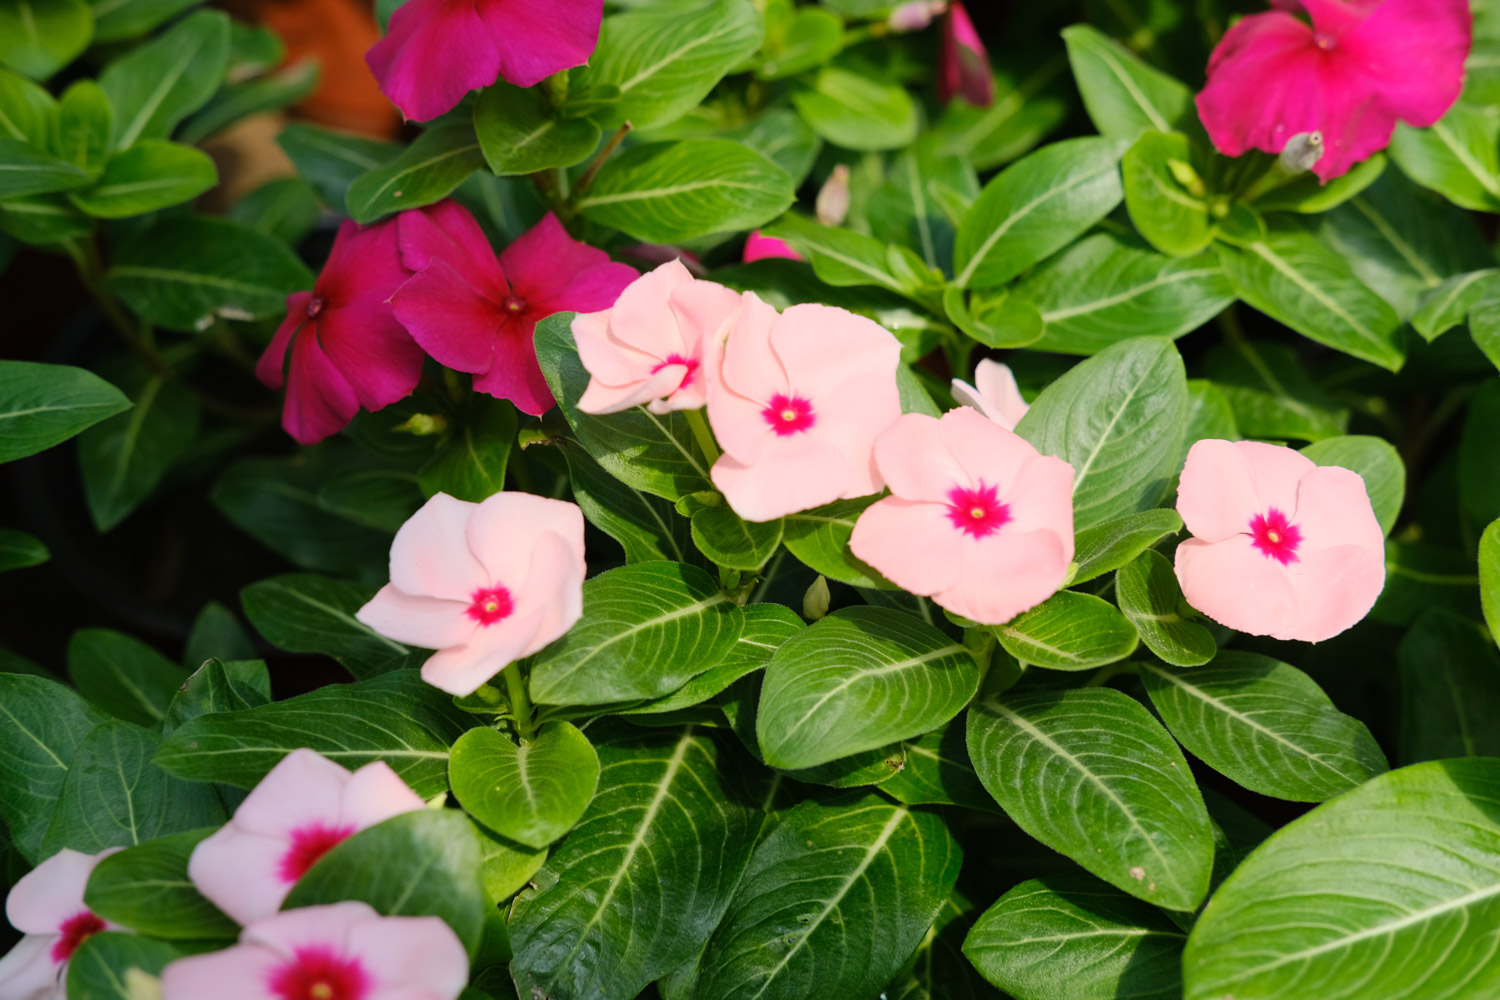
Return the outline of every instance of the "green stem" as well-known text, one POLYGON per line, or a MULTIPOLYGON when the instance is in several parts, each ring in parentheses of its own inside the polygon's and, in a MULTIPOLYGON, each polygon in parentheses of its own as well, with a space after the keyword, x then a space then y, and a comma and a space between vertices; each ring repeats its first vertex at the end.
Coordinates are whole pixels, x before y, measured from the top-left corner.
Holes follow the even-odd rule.
POLYGON ((173 370, 140 329, 136 326, 114 298, 103 287, 103 267, 95 242, 90 238, 86 241, 66 241, 62 245, 74 262, 82 283, 127 345, 144 359, 154 372, 165 375, 173 374, 173 370))
POLYGON ((710 465, 717 461, 720 455, 715 439, 701 409, 684 411, 686 416, 687 422, 700 448, 707 458, 710 465))
POLYGON ((587 192, 603 166, 618 148, 633 127, 627 120, 609 139, 579 180, 568 199, 569 206, 576 209, 577 204, 587 192))
POLYGON ((512 664, 502 671, 507 687, 507 696, 510 703, 511 711, 521 742, 530 743, 535 733, 535 711, 527 692, 525 680, 521 677, 519 664, 512 664))

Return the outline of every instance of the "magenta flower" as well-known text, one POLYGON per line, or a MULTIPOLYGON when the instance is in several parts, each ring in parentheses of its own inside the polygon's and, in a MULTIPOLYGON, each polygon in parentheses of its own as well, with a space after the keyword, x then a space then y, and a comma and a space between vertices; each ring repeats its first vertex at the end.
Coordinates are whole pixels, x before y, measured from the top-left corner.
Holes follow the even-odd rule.
POLYGON ((951 393, 960 405, 972 408, 1008 430, 1013 430, 1029 409, 1017 386, 1014 376, 1007 365, 985 358, 976 367, 973 385, 954 378, 951 383, 951 393))
POLYGON ((389 221, 362 228, 347 219, 341 226, 328 259, 311 292, 296 292, 288 298, 288 314, 260 359, 255 372, 262 382, 274 389, 287 388, 282 424, 289 434, 303 444, 313 444, 345 428, 360 408, 376 411, 408 395, 418 384, 425 355, 393 315, 386 301, 409 276, 400 261, 395 222, 389 221))
POLYGON ((1384 538, 1361 477, 1348 469, 1318 466, 1293 449, 1259 443, 1203 440, 1191 447, 1181 478, 1177 508, 1193 537, 1176 548, 1176 573, 1188 603, 1211 618, 1240 632, 1314 642, 1332 637, 1354 625, 1367 614, 1385 585, 1384 538))
POLYGON ((395 316, 410 330, 415 342, 438 362, 457 371, 474 373, 474 389, 511 402, 530 415, 542 415, 554 402, 536 359, 533 336, 537 321, 558 312, 607 309, 638 274, 632 268, 611 261, 606 253, 571 239, 552 213, 514 241, 497 257, 472 214, 455 202, 446 201, 427 208, 403 213, 399 218, 401 258, 413 275, 390 297, 395 316))
POLYGON ((1460 96, 1471 39, 1471 16, 1467 0, 1274 0, 1275 10, 1244 17, 1227 31, 1209 60, 1207 85, 1197 98, 1199 114, 1216 148, 1229 156, 1238 156, 1252 148, 1279 154, 1295 135, 1321 133, 1324 153, 1311 170, 1326 183, 1388 145, 1398 120, 1420 128, 1435 124, 1460 96), (1305 10, 1311 24, 1294 15, 1305 10))
POLYGON ((742 259, 744 263, 770 258, 781 258, 800 261, 805 259, 786 242, 777 238, 764 236, 758 229, 750 233, 744 246, 742 259))
POLYGON ((91 856, 65 848, 22 877, 11 890, 6 900, 6 915, 13 926, 25 935, 0 961, 0 1000, 64 1000, 67 963, 79 946, 93 933, 121 928, 98 917, 83 903, 84 892, 91 873, 99 861, 122 848, 115 847, 91 856))
POLYGON ((382 90, 409 120, 427 121, 453 109, 469 91, 492 84, 500 77, 520 87, 530 87, 553 74, 585 63, 597 45, 604 0, 411 0, 394 11, 385 37, 368 52, 366 59, 382 90))
POLYGON ((901 416, 895 376, 901 347, 893 336, 874 322, 841 309, 817 305, 795 305, 780 315, 752 293, 745 293, 743 310, 723 346, 711 345, 708 417, 724 453, 711 470, 712 480, 738 515, 749 521, 767 521, 837 500, 877 493, 883 485, 871 456, 875 438, 901 416))
POLYGON ((959 615, 984 624, 1002 624, 1050 597, 1064 583, 1074 552, 1072 466, 1057 458, 1040 455, 1030 443, 970 408, 961 406, 939 418, 907 413, 875 442, 875 462, 893 494, 866 510, 855 524, 850 544, 855 555, 902 588, 926 597, 959 615))
POLYGON ((392 543, 390 562, 391 580, 355 616, 383 636, 438 651, 423 664, 422 676, 429 684, 456 695, 469 695, 510 663, 539 650, 565 633, 581 617, 584 570, 583 514, 576 504, 515 492, 501 492, 476 505, 437 493, 399 529, 392 543))
POLYGON ((955 0, 949 6, 943 22, 937 81, 940 102, 945 105, 956 96, 962 96, 968 103, 980 107, 989 107, 994 101, 994 80, 986 50, 962 3, 955 0))
POLYGON ((590 382, 577 406, 586 413, 613 413, 644 404, 657 415, 674 410, 702 408, 706 402, 707 374, 703 369, 704 349, 714 335, 738 314, 742 296, 718 284, 694 279, 684 265, 674 259, 637 280, 621 294, 611 310, 576 316, 572 326, 582 364, 591 374, 590 382))
POLYGON ((399 814, 424 808, 424 803, 385 762, 370 763, 353 773, 309 749, 296 749, 284 757, 256 786, 226 825, 195 847, 187 869, 199 892, 243 926, 275 913, 296 881, 326 853, 353 834, 399 814))
POLYGON ((383 917, 364 902, 344 902, 278 912, 243 929, 239 944, 222 950, 178 959, 162 970, 163 1000, 444 1000, 455 1000, 465 988, 469 974, 468 955, 454 931, 439 917, 383 917))

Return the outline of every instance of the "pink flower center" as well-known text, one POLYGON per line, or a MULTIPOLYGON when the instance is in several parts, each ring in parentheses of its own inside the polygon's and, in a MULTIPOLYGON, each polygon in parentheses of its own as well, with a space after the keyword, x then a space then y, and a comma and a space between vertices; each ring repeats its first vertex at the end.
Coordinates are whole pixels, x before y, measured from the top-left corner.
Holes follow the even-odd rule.
POLYGON ((513 601, 507 588, 503 586, 476 589, 471 596, 472 602, 466 613, 471 618, 483 626, 489 626, 508 617, 514 610, 513 601))
POLYGON ((509 295, 502 304, 505 311, 511 314, 516 315, 522 314, 527 310, 528 304, 525 300, 513 295, 509 295))
POLYGON ((93 934, 103 931, 106 926, 104 921, 89 911, 84 910, 65 920, 59 927, 60 937, 51 950, 51 958, 54 963, 61 963, 67 961, 84 941, 93 934))
POLYGON ((1325 32, 1316 32, 1314 35, 1314 41, 1318 48, 1324 51, 1332 51, 1337 46, 1337 39, 1332 35, 1325 32))
POLYGON ((954 487, 949 491, 948 517, 956 528, 975 538, 985 538, 1013 519, 1009 507, 998 499, 998 486, 986 486, 981 480, 977 488, 954 487))
POLYGON ((762 412, 762 416, 778 436, 787 436, 806 431, 814 426, 816 418, 809 400, 800 397, 775 394, 762 412))
POLYGON ((278 874, 282 881, 289 884, 294 883, 322 857, 330 850, 355 832, 355 826, 330 827, 319 822, 309 826, 294 830, 291 835, 291 845, 279 862, 278 874))
POLYGON ((306 314, 309 319, 316 318, 324 308, 326 304, 326 299, 320 296, 314 296, 308 300, 306 308, 306 314))
POLYGON ((1273 506, 1263 515, 1257 514, 1251 519, 1249 527, 1253 546, 1269 558, 1275 559, 1283 565, 1298 561, 1296 551, 1303 537, 1299 527, 1288 522, 1286 515, 1273 506))
POLYGON ((292 960, 271 972, 269 984, 272 994, 282 1000, 363 1000, 371 990, 370 978, 357 960, 342 957, 326 946, 297 949, 292 960))
POLYGON ((700 362, 695 358, 686 358, 678 354, 669 354, 666 359, 651 369, 651 374, 655 374, 664 368, 673 365, 681 365, 686 367, 687 371, 678 388, 687 388, 695 381, 700 362))

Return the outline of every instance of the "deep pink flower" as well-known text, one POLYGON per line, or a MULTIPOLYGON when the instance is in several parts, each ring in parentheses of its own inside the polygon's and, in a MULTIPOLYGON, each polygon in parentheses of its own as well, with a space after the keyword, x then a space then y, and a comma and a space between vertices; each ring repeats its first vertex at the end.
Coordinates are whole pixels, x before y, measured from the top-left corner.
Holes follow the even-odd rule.
POLYGON ((945 105, 956 96, 961 96, 970 104, 981 107, 989 107, 994 101, 994 80, 986 50, 962 3, 955 0, 949 6, 943 22, 937 81, 940 102, 945 105))
POLYGON ((771 258, 781 258, 800 261, 805 259, 786 242, 776 238, 764 236, 758 229, 749 234, 743 250, 743 263, 750 263, 757 260, 771 258))
POLYGON ((394 314, 411 332, 414 341, 438 362, 454 370, 474 373, 474 389, 510 401, 527 414, 543 414, 554 402, 536 359, 533 338, 536 322, 557 312, 605 310, 638 274, 632 267, 612 262, 604 252, 571 239, 551 212, 497 256, 469 211, 453 201, 446 201, 427 208, 406 212, 399 217, 401 260, 413 274, 390 299, 394 314))
POLYGON ((390 581, 355 616, 383 636, 437 651, 421 667, 427 683, 458 696, 471 694, 507 665, 546 646, 566 632, 581 617, 584 562, 584 520, 576 504, 516 492, 500 492, 477 504, 438 493, 399 529, 391 546, 390 581))
POLYGON ((407 118, 424 122, 451 110, 470 90, 491 85, 500 77, 520 87, 530 87, 550 75, 585 63, 597 44, 604 0, 409 0, 392 14, 386 36, 367 53, 367 61, 382 89, 407 118))
POLYGON ((724 453, 711 470, 712 479, 739 517, 763 522, 840 499, 867 495, 879 491, 883 485, 871 456, 875 438, 901 416, 895 377, 901 349, 895 337, 874 322, 841 309, 818 305, 795 305, 781 315, 752 293, 745 293, 743 310, 723 346, 710 345, 708 416, 724 453))
POLYGON ((237 945, 218 951, 178 959, 162 970, 163 1000, 455 1000, 468 984, 469 966, 467 953, 454 931, 439 917, 383 917, 364 902, 344 902, 278 912, 245 928, 237 945))
POLYGON ((1315 642, 1337 635, 1364 618, 1381 592, 1385 580, 1384 538, 1361 477, 1348 469, 1318 466, 1293 449, 1260 443, 1203 440, 1191 447, 1180 481, 1177 508, 1193 537, 1176 548, 1176 574, 1189 604, 1224 625, 1244 633, 1315 642))
POLYGON ((990 359, 983 359, 976 367, 973 385, 954 378, 951 383, 951 393, 960 405, 971 407, 1006 429, 1013 430, 1029 409, 1017 386, 1014 376, 1008 366, 990 359))
POLYGON ((311 292, 297 292, 288 297, 288 315, 259 360, 256 371, 260 380, 273 389, 287 388, 282 426, 302 444, 313 444, 345 428, 359 409, 376 411, 408 395, 419 384, 424 353, 392 313, 387 300, 410 275, 401 265, 394 220, 361 227, 348 219, 341 225, 328 259, 311 292))
POLYGON ((1252 148, 1278 154, 1296 134, 1322 133, 1324 153, 1311 170, 1326 183, 1388 145, 1398 120, 1420 128, 1435 124, 1457 100, 1463 85, 1464 63, 1470 48, 1472 20, 1467 0, 1274 0, 1275 10, 1244 17, 1228 30, 1210 58, 1207 85, 1197 98, 1199 114, 1216 148, 1237 157, 1252 148), (1311 24, 1294 15, 1305 10, 1311 24))
POLYGON ((960 407, 938 418, 908 413, 876 440, 875 461, 893 494, 867 509, 856 523, 850 542, 853 553, 903 589, 931 598, 941 606, 982 624, 1002 624, 1047 599, 1062 585, 1074 553, 1072 466, 1057 458, 1040 455, 1030 443, 969 407, 960 407))
POLYGON ((642 404, 658 415, 672 410, 701 408, 706 402, 705 346, 741 308, 741 295, 723 286, 693 278, 685 266, 674 259, 630 284, 610 310, 577 316, 572 324, 581 362, 591 375, 589 385, 577 404, 581 411, 598 414, 619 412, 642 404))
POLYGON ((0 961, 0 1000, 65 1000, 66 964, 80 945, 94 932, 122 929, 90 912, 83 899, 89 876, 99 861, 122 848, 110 848, 91 856, 66 848, 44 861, 18 881, 7 896, 6 913, 10 923, 25 935, 0 961))

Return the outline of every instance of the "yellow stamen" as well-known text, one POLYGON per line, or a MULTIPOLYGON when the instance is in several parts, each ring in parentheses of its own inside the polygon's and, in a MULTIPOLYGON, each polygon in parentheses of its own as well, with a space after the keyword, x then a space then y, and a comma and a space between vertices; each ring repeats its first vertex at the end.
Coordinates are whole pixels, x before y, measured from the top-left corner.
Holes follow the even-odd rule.
POLYGON ((789 408, 783 410, 781 413, 782 420, 786 422, 794 422, 797 417, 796 411, 789 408))
POLYGON ((335 995, 332 986, 326 983, 319 982, 313 984, 309 990, 309 995, 316 1000, 330 1000, 335 995))
POLYGON ((985 510, 981 507, 976 506, 971 509, 970 514, 973 519, 982 519, 985 515, 985 510))
POLYGON ((1267 540, 1273 544, 1279 544, 1281 541, 1281 536, 1277 531, 1272 530, 1267 533, 1267 540))

